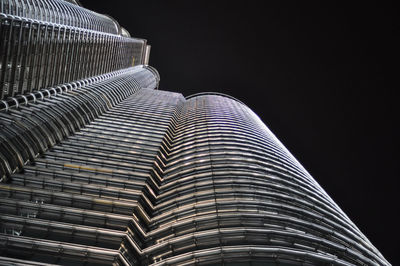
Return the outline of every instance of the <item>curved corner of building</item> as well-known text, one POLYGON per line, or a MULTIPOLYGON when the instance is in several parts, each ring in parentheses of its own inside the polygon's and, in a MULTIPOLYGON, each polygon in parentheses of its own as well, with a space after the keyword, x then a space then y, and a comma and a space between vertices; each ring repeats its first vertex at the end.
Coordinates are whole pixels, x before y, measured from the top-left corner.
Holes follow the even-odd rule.
POLYGON ((149 65, 142 65, 142 67, 150 71, 154 76, 156 80, 156 84, 157 84, 155 89, 158 89, 160 80, 160 75, 156 68, 153 67, 149 65))
POLYGON ((230 99, 235 101, 245 106, 247 106, 246 104, 234 97, 227 94, 222 93, 218 92, 200 92, 202 93, 198 93, 187 96, 184 98, 187 100, 194 98, 205 96, 209 96, 222 97, 230 99))

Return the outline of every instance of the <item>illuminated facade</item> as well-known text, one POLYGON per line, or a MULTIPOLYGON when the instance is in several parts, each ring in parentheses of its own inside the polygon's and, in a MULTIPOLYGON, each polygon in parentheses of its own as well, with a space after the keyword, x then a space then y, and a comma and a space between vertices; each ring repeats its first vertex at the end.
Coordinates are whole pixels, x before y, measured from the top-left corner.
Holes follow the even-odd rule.
POLYGON ((207 93, 185 97, 178 93, 157 90, 160 77, 156 70, 147 65, 149 50, 145 40, 133 38, 111 18, 84 9, 73 1, 38 0, 32 1, 2 1, 1 11, 0 130, 0 265, 42 265, 46 264, 77 265, 185 265, 193 264, 236 265, 390 265, 378 251, 252 111, 240 101, 226 95, 207 93))

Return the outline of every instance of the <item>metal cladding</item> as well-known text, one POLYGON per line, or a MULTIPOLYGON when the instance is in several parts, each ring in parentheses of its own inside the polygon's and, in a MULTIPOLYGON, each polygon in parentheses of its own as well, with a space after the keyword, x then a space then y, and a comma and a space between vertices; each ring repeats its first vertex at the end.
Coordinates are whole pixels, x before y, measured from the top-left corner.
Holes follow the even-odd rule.
POLYGON ((0 143, 0 265, 299 265, 390 265, 377 250, 317 183, 248 107, 230 96, 214 93, 205 93, 184 97, 178 93, 157 90, 160 77, 156 69, 146 65, 149 52, 145 40, 133 39, 111 19, 80 7, 77 1, 46 0, 24 1, 1 1, 1 34, 0 53, 1 58, 0 143))
POLYGON ((159 191, 150 226, 151 245, 143 250, 146 258, 144 264, 164 265, 177 264, 230 264, 245 263, 276 265, 385 265, 389 264, 357 228, 251 110, 239 101, 227 96, 215 94, 199 94, 188 98, 183 104, 171 127, 170 135, 164 139, 162 156, 157 164, 162 170, 163 179, 159 191))
POLYGON ((118 24, 114 19, 106 15, 99 14, 84 8, 74 3, 76 1, 52 0, 2 0, 0 3, 0 12, 8 15, 12 18, 25 18, 33 23, 36 20, 49 23, 56 25, 61 25, 114 34, 118 34, 120 31, 118 24))
POLYGON ((9 158, 1 169, 15 169, 4 177, 0 188, 0 254, 7 263, 32 261, 61 264, 110 265, 149 264, 158 265, 191 264, 267 263, 281 265, 390 265, 249 108, 228 96, 206 94, 185 98, 180 94, 143 88, 156 85, 156 78, 138 82, 138 76, 150 77, 154 74, 145 68, 133 68, 110 79, 46 99, 9 109, 0 116, 2 128, 2 158, 9 158), (107 98, 97 97, 101 92, 108 93, 107 98), (81 97, 86 101, 77 101, 81 97))
POLYGON ((127 37, 125 31, 110 17, 98 14, 74 4, 60 0, 49 1, 45 0, 27 1, 17 0, 2 0, 0 7, 0 100, 33 92, 33 91, 51 87, 77 80, 84 79, 125 68, 142 64, 145 56, 146 40, 127 37))

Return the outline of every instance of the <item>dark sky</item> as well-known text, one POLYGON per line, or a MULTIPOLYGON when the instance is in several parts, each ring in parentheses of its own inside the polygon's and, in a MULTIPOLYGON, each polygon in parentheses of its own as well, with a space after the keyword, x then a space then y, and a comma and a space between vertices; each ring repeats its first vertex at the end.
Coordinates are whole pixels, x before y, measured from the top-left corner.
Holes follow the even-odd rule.
POLYGON ((397 128, 399 121, 398 97, 394 93, 398 87, 398 50, 400 46, 394 39, 399 36, 399 23, 395 18, 398 12, 390 3, 381 3, 356 5, 297 1, 262 5, 263 1, 202 1, 128 1, 124 0, 98 1, 80 0, 85 7, 114 17, 135 37, 145 38, 152 46, 150 64, 158 69, 161 75, 161 89, 177 91, 186 95, 206 91, 217 91, 232 95, 245 103, 258 114, 267 125, 392 264, 400 264, 399 247, 399 194, 399 132, 397 128))

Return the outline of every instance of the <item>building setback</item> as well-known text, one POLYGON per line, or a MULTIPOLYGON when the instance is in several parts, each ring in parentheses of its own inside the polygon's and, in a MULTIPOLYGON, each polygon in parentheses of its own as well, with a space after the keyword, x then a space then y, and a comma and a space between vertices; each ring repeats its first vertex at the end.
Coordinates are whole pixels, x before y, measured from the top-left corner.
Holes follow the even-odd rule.
POLYGON ((160 78, 156 70, 147 65, 149 49, 145 40, 133 38, 111 18, 84 9, 74 1, 38 0, 36 5, 23 1, 5 1, 1 7, 0 132, 0 265, 192 265, 390 265, 378 251, 248 106, 230 96, 214 93, 205 93, 189 96, 157 89, 160 78))

